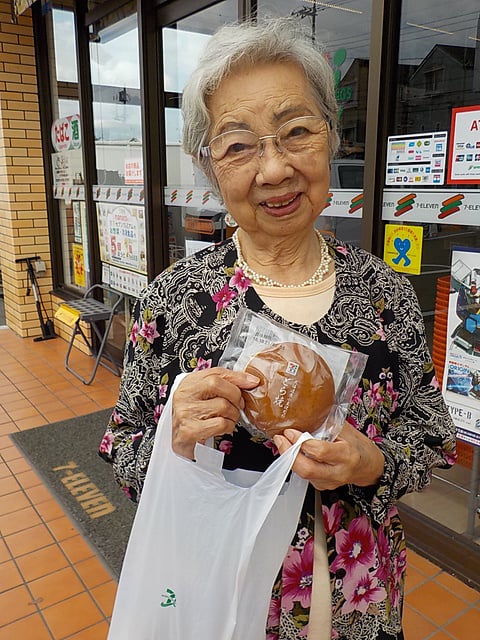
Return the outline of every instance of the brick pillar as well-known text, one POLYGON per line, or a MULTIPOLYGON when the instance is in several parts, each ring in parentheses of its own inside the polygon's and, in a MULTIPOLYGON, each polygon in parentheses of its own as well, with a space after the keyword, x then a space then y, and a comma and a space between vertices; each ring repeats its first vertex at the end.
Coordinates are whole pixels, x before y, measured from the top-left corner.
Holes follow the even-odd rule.
POLYGON ((0 266, 2 274, 7 325, 21 337, 32 337, 42 334, 32 292, 27 296, 28 282, 25 264, 16 264, 16 258, 39 255, 47 266, 46 274, 38 276, 38 284, 42 299, 48 314, 52 318, 52 306, 49 292, 52 288, 50 251, 39 118, 39 109, 33 33, 30 9, 18 18, 18 24, 13 24, 11 20, 11 6, 9 0, 0 0, 0 266))

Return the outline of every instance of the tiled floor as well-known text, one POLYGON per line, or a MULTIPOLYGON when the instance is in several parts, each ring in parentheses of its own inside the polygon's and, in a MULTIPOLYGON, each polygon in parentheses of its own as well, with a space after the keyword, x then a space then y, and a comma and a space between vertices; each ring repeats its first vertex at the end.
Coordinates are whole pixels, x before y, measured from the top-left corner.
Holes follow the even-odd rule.
MULTIPOLYGON (((64 369, 65 342, 59 339, 41 342, 18 338, 9 329, 0 329, 0 640, 105 640, 115 592, 116 584, 103 565, 9 438, 8 433, 114 406, 119 379, 101 367, 90 387, 83 385, 64 369)), ((414 552, 409 550, 405 620, 406 640, 469 640, 477 637, 480 626, 480 593, 466 586, 414 552)), ((74 366, 89 366, 89 358, 75 353, 74 366)))

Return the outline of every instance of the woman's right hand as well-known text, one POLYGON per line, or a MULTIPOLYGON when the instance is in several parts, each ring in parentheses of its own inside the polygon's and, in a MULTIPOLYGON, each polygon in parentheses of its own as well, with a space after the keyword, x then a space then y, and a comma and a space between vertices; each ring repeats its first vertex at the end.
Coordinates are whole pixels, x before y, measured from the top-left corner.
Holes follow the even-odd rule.
POLYGON ((260 383, 259 379, 247 373, 225 369, 220 367, 213 368, 192 372, 183 379, 174 393, 172 403, 172 447, 175 453, 191 459, 194 459, 194 447, 197 442, 204 444, 209 437, 233 433, 240 416, 240 411, 243 407, 242 389, 252 389, 260 383))

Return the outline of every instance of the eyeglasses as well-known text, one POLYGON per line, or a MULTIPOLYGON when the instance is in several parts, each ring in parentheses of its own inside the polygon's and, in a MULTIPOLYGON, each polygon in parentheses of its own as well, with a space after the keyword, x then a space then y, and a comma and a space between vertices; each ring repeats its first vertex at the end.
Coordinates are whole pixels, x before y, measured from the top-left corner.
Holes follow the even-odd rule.
POLYGON ((327 124, 323 116, 307 116, 297 117, 282 124, 274 134, 259 136, 255 133, 246 129, 227 131, 213 138, 207 146, 201 148, 200 152, 203 157, 210 157, 218 163, 237 165, 245 164, 256 156, 263 157, 266 139, 272 139, 276 149, 281 153, 287 153, 297 154, 306 152, 315 148, 324 137, 327 130, 327 124))

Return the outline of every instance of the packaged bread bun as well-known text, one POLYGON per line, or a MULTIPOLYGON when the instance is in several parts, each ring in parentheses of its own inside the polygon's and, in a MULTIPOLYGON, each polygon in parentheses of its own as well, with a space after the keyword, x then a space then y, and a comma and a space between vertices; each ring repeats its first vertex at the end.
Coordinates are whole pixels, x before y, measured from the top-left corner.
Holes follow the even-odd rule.
POLYGON ((254 427, 271 437, 282 432, 287 428, 294 428, 298 430, 312 432, 320 427, 328 415, 335 400, 335 386, 332 373, 326 362, 317 352, 305 345, 293 342, 276 343, 256 353, 246 365, 245 371, 258 377, 260 381, 258 386, 251 390, 243 390, 243 396, 245 401, 244 414, 254 427))

